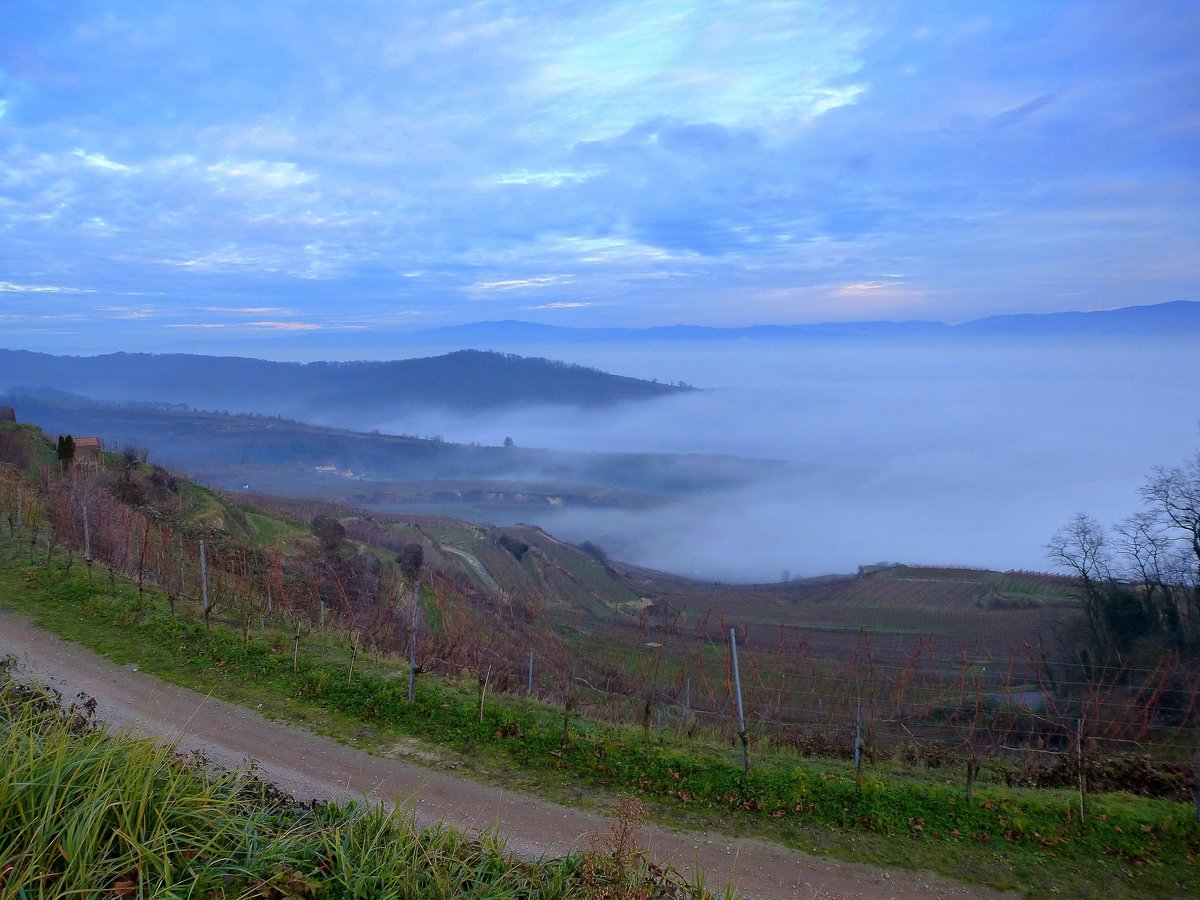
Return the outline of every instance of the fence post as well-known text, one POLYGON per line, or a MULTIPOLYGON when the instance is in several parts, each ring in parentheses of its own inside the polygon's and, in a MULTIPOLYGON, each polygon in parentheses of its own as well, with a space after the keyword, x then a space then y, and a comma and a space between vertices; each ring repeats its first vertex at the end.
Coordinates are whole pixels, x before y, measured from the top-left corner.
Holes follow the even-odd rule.
POLYGON ((413 597, 410 646, 410 667, 408 685, 407 703, 412 703, 414 699, 415 677, 416 633, 417 623, 417 614, 420 596, 420 585, 418 581, 413 588, 413 597))
POLYGON ((534 660, 534 654, 531 649, 528 653, 528 671, 527 696, 532 696, 533 690, 534 660))
POLYGON ((87 503, 83 501, 82 506, 84 530, 84 556, 88 571, 88 581, 90 589, 92 582, 92 569, 93 561, 91 552, 90 533, 90 523, 87 503))
POLYGON ((1080 804, 1080 828, 1084 825, 1086 814, 1086 775, 1085 760, 1083 748, 1083 719, 1079 718, 1077 722, 1077 756, 1080 804))
POLYGON ((206 558, 205 539, 200 539, 199 544, 201 593, 202 603, 202 612, 205 613, 206 620, 209 607, 209 602, 206 567, 206 558))
POLYGON ((856 707, 855 726, 855 732, 853 746, 853 758, 856 772, 861 778, 861 759, 862 739, 861 716, 861 701, 859 701, 856 707))
POLYGON ((741 740, 743 769, 744 773, 748 773, 748 760, 747 737, 744 719, 743 705, 738 662, 736 638, 736 629, 731 627, 730 632, 732 663, 736 693, 738 720, 738 735, 741 740))

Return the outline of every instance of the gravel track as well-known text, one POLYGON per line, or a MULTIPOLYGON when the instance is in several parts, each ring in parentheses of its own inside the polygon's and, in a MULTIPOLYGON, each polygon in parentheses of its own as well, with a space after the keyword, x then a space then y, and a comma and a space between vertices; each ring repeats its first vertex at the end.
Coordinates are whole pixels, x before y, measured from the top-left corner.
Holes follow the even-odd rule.
MULTIPOLYGON (((8 611, 0 609, 0 654, 17 656, 21 675, 38 679, 71 700, 82 691, 96 699, 100 718, 115 728, 177 742, 183 750, 199 750, 217 764, 234 768, 254 759, 263 777, 300 799, 368 798, 388 804, 409 802, 420 824, 446 822, 467 831, 497 827, 512 850, 527 857, 560 855, 586 846, 590 835, 607 832, 607 820, 595 814, 397 760, 378 757, 306 731, 266 719, 252 711, 168 683, 128 666, 118 665, 74 643, 64 641, 8 611)), ((822 900, 917 900, 921 898, 985 898, 1012 897, 929 874, 879 868, 808 855, 761 840, 645 826, 641 838, 651 858, 686 871, 698 863, 713 887, 731 881, 742 895, 755 898, 810 898, 822 900)))

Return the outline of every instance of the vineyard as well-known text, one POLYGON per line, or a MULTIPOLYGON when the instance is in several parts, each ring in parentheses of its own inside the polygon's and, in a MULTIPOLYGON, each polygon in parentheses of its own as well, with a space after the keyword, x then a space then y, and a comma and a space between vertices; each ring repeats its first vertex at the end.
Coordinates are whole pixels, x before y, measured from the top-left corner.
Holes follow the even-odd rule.
POLYGON ((1090 766, 1093 791, 1118 786, 1183 800, 1193 796, 1200 678, 1193 664, 1170 651, 1101 663, 1073 649, 1081 618, 1070 579, 1037 573, 887 566, 866 568, 856 576, 747 587, 701 584, 628 567, 555 540, 534 527, 488 528, 449 519, 372 515, 333 505, 216 494, 125 453, 91 465, 59 463, 50 446, 25 426, 2 426, 27 445, 24 471, 9 465, 0 479, 0 506, 11 540, 25 542, 30 562, 84 572, 96 591, 123 575, 136 583, 139 605, 161 595, 173 616, 238 629, 245 647, 260 634, 284 635, 293 660, 313 636, 341 635, 350 649, 349 681, 361 659, 396 668, 413 683, 430 676, 473 681, 481 711, 489 695, 532 696, 562 709, 564 736, 576 719, 620 723, 639 729, 647 745, 665 735, 706 738, 748 749, 747 764, 771 748, 851 759, 861 766, 896 755, 932 766, 965 763, 968 785, 983 768, 1008 784, 1082 786, 1090 766))
POLYGON ((1195 811, 1196 674, 1174 653, 1103 666, 1069 650, 1083 626, 1074 581, 1043 574, 878 565, 851 576, 753 586, 702 583, 621 565, 593 546, 571 547, 532 527, 490 528, 450 519, 370 514, 333 504, 216 493, 146 462, 134 451, 65 461, 35 428, 7 424, 0 433, 0 597, 6 605, 65 636, 166 679, 253 706, 388 755, 418 744, 480 774, 578 800, 580 788, 638 794, 661 815, 704 827, 754 831, 805 850, 824 843, 832 853, 889 865, 922 867, 1007 889, 1082 894, 1103 883, 1111 897, 1194 895, 1199 889, 1200 826, 1195 811))

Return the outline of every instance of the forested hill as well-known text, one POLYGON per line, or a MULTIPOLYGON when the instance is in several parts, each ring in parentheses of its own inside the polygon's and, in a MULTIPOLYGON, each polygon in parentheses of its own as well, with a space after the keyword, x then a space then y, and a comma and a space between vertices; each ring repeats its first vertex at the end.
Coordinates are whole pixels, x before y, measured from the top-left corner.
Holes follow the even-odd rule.
POLYGON ((97 399, 178 403, 197 407, 259 412, 292 411, 318 415, 329 408, 344 412, 372 412, 429 407, 474 411, 507 406, 550 405, 596 406, 656 397, 688 388, 646 381, 545 359, 467 350, 432 357, 380 362, 332 362, 286 363, 247 358, 172 354, 168 355, 119 353, 90 357, 57 356, 23 351, 0 350, 0 389, 20 387, 61 389, 97 399))

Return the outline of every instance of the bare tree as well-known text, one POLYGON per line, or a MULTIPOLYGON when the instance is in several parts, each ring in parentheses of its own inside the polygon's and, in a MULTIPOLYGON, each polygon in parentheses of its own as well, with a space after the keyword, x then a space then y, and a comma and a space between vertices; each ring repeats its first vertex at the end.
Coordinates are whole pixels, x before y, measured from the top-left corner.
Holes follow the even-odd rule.
POLYGON ((1069 523, 1058 530, 1046 545, 1047 554, 1051 561, 1078 576, 1081 588, 1081 598, 1093 639, 1100 645, 1107 644, 1107 632, 1104 619, 1104 600, 1113 581, 1111 556, 1106 543, 1104 527, 1096 520, 1084 513, 1078 513, 1069 523))
POLYGON ((1174 542, 1158 513, 1152 510, 1144 510, 1130 516, 1113 527, 1115 548, 1121 553, 1122 564, 1121 579, 1139 586, 1141 600, 1149 617, 1158 628, 1164 630, 1177 641, 1184 640, 1179 606, 1176 602, 1178 569, 1178 554, 1174 552, 1174 542))
POLYGON ((1191 586, 1193 615, 1200 618, 1200 449, 1181 466, 1168 469, 1158 466, 1141 492, 1153 512, 1160 516, 1167 529, 1189 549, 1189 581, 1191 586))
POLYGON ((1105 654, 1125 654, 1136 648, 1165 650, 1167 640, 1184 656, 1200 651, 1200 451, 1181 466, 1172 468, 1156 467, 1140 493, 1148 505, 1112 528, 1112 543, 1108 542, 1102 525, 1081 513, 1052 537, 1046 548, 1052 561, 1076 575, 1095 648, 1105 654))

